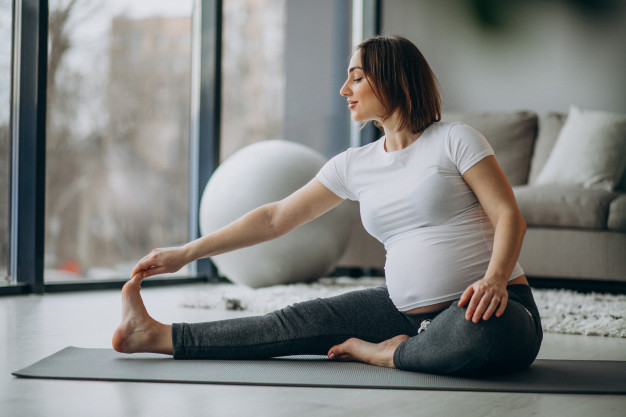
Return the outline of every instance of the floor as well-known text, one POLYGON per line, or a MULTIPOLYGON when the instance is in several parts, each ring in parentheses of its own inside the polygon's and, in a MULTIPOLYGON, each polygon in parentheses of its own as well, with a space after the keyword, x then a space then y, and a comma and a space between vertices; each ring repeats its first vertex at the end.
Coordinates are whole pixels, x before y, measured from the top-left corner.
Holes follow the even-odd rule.
MULTIPOLYGON (((13 377, 11 372, 24 367, 67 346, 92 347, 109 347, 111 335, 120 317, 121 305, 118 290, 8 297, 0 297, 0 333, 3 339, 0 355, 0 416, 47 416, 208 416, 299 416, 436 416, 568 416, 626 416, 626 396, 533 394, 349 389, 198 385, 188 384, 96 382, 20 379, 13 377)), ((626 360, 626 339, 547 334, 539 358, 556 359, 626 360)), ((156 319, 167 322, 212 320, 236 316, 243 313, 182 308, 180 304, 185 295, 204 283, 184 286, 149 288, 141 290, 148 309, 156 319)))

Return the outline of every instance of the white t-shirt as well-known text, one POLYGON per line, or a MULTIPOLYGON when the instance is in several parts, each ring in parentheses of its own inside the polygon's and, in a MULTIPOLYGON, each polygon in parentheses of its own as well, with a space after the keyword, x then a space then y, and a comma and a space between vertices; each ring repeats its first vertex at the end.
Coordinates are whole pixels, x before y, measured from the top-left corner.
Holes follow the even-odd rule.
MULTIPOLYGON (((385 138, 359 148, 351 148, 328 161, 315 177, 339 197, 359 201, 363 225, 368 232, 384 244, 386 251, 385 276, 390 297, 400 311, 407 311, 415 308, 457 299, 469 285, 484 277, 492 253, 494 229, 474 194, 462 177, 467 170, 482 159, 494 153, 487 141, 479 132, 464 124, 442 122, 431 125, 410 147, 394 152, 386 152, 384 146, 385 138)), ((524 273, 517 263, 509 279, 517 278, 524 273)))

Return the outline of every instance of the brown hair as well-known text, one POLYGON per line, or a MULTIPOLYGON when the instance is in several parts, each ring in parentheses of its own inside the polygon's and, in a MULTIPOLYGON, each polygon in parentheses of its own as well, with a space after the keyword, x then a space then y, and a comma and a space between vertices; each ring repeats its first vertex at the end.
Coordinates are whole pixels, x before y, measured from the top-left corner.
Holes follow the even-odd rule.
MULTIPOLYGON (((441 101, 436 78, 425 58, 414 44, 405 38, 398 36, 378 36, 364 41, 356 48, 361 54, 361 64, 364 74, 374 93, 386 109, 383 120, 388 118, 397 111, 399 118, 398 131, 407 127, 414 133, 422 132, 433 123, 441 119, 441 101)), ((377 121, 375 126, 382 128, 377 121)))

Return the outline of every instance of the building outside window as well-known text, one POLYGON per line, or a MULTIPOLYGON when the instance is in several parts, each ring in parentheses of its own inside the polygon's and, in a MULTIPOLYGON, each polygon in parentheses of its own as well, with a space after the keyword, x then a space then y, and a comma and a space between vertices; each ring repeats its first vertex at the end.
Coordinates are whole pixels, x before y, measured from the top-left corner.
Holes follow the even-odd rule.
POLYGON ((50 5, 48 58, 45 245, 45 282, 85 279, 106 279, 127 277, 137 260, 156 247, 182 244, 188 241, 189 205, 189 150, 192 1, 127 1, 51 0, 50 5))

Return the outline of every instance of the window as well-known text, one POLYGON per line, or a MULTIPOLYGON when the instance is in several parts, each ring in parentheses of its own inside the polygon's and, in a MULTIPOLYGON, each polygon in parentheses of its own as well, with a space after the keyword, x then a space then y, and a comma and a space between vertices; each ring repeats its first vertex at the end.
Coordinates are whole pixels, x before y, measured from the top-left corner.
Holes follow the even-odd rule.
POLYGON ((50 0, 49 20, 48 71, 47 75, 45 257, 45 282, 53 282, 82 279, 106 279, 127 277, 136 261, 155 247, 184 244, 188 241, 189 219, 189 163, 192 0, 171 1, 167 0, 126 2, 121 1, 78 2, 63 0, 50 0))
POLYGON ((284 58, 286 0, 226 0, 223 5, 222 66, 222 114, 221 135, 222 139, 220 160, 224 160, 235 151, 247 145, 262 140, 277 139, 281 137, 283 125, 285 77, 284 58))
POLYGON ((329 157, 347 148, 349 144, 349 114, 339 90, 343 82, 350 52, 351 2, 321 1, 312 2, 279 0, 224 0, 223 12, 222 55, 222 107, 220 159, 223 160, 242 147, 258 141, 276 139, 295 141, 306 145, 329 157))
POLYGON ((8 271, 9 259, 9 205, 11 188, 10 183, 11 156, 10 137, 11 80, 12 22, 12 0, 0 0, 0 285, 9 284, 10 280, 8 271))
MULTIPOLYGON (((275 138, 302 142, 329 157, 344 149, 349 142, 349 113, 338 91, 343 82, 350 48, 350 2, 266 0, 157 0, 54 0, 30 3, 25 15, 20 1, 0 0, 0 153, 0 285, 7 281, 9 263, 17 285, 0 289, 0 294, 70 290, 82 285, 53 285, 57 282, 125 279, 138 258, 157 246, 180 245, 196 234, 198 195, 217 162, 221 147, 221 160, 247 143, 275 138), (47 48, 41 46, 40 28, 47 27, 47 48), (225 139, 216 143, 218 125, 225 139), (9 230, 13 230, 16 245, 12 248, 9 230), (43 68, 40 53, 49 54, 43 68), (214 64, 221 64, 224 74, 215 70, 214 64), (47 100, 40 100, 45 85, 47 100), (218 87, 213 81, 225 79, 218 87), (16 133, 20 140, 10 143, 16 133)), ((179 275, 195 274, 195 264, 179 275)))

